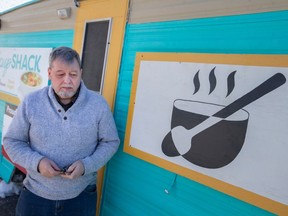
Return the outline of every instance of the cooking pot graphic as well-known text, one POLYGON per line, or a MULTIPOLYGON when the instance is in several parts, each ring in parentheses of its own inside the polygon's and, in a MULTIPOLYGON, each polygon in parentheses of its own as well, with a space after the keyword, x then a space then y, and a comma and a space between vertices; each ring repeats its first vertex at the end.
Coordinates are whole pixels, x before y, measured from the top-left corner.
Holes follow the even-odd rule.
POLYGON ((229 164, 235 159, 241 150, 244 144, 249 117, 249 113, 242 108, 253 102, 284 84, 286 80, 285 76, 281 73, 277 73, 246 94, 236 100, 228 105, 224 106, 196 101, 178 99, 174 101, 171 122, 171 129, 162 141, 162 150, 165 155, 171 157, 181 156, 193 164, 206 168, 220 168, 229 164))

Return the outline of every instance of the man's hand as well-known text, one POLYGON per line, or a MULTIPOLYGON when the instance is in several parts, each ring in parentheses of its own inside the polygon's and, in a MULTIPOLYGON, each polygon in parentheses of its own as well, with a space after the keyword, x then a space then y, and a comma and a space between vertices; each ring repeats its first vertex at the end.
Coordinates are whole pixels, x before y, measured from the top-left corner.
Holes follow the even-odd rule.
POLYGON ((70 179, 74 179, 79 177, 83 175, 85 170, 84 166, 82 162, 83 161, 77 160, 79 161, 74 162, 66 171, 65 173, 61 174, 62 177, 70 179))
POLYGON ((42 175, 49 178, 60 175, 60 168, 51 160, 47 158, 42 158, 44 159, 41 159, 38 165, 38 170, 40 173, 42 175))

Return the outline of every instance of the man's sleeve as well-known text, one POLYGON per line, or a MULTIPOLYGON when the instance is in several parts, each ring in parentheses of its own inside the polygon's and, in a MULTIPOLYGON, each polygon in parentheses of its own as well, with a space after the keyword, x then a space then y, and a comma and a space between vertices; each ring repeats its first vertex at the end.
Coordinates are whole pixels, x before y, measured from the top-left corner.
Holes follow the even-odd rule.
POLYGON ((37 171, 38 162, 44 157, 37 152, 32 150, 29 144, 29 132, 30 124, 27 115, 26 109, 27 104, 25 100, 18 107, 15 116, 14 116, 10 125, 3 139, 3 143, 5 150, 12 161, 14 163, 18 164, 26 169, 31 169, 37 171))
POLYGON ((105 165, 112 157, 116 152, 119 146, 120 142, 114 119, 112 114, 108 106, 108 104, 106 110, 103 114, 99 123, 98 139, 98 143, 97 147, 95 151, 92 155, 85 158, 82 161, 84 165, 85 169, 85 174, 88 173, 95 172, 105 165))

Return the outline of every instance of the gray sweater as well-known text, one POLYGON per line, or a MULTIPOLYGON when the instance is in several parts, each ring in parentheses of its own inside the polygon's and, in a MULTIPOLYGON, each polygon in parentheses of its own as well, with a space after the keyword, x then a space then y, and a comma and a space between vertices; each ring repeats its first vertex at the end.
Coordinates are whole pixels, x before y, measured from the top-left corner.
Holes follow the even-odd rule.
POLYGON ((71 108, 65 112, 61 105, 56 100, 52 87, 48 86, 29 95, 19 106, 8 130, 4 137, 3 143, 6 151, 13 162, 23 166, 27 171, 27 175, 24 181, 24 185, 33 193, 44 198, 54 200, 61 200, 74 198, 78 195, 90 184, 96 184, 96 172, 107 163, 117 150, 119 145, 119 139, 114 120, 111 111, 104 98, 100 95, 87 89, 82 81, 78 98, 71 108), (47 178, 41 175, 37 170, 39 162, 44 156, 52 160, 61 168, 68 166, 78 160, 82 160, 85 168, 84 176, 71 180, 59 176, 51 178, 47 178))

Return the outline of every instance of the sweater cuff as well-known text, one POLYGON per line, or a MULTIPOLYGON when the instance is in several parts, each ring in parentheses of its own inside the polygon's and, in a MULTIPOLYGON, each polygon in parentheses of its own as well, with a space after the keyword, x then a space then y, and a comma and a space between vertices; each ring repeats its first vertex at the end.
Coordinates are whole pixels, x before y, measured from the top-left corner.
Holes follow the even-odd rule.
POLYGON ((33 170, 34 171, 39 172, 38 169, 38 168, 40 161, 45 157, 39 154, 36 155, 33 157, 33 160, 31 160, 31 163, 29 169, 33 170))
POLYGON ((85 175, 92 172, 96 172, 95 171, 94 169, 96 168, 93 169, 93 165, 91 164, 91 160, 88 158, 83 159, 81 160, 84 166, 84 171, 83 175, 85 175))

